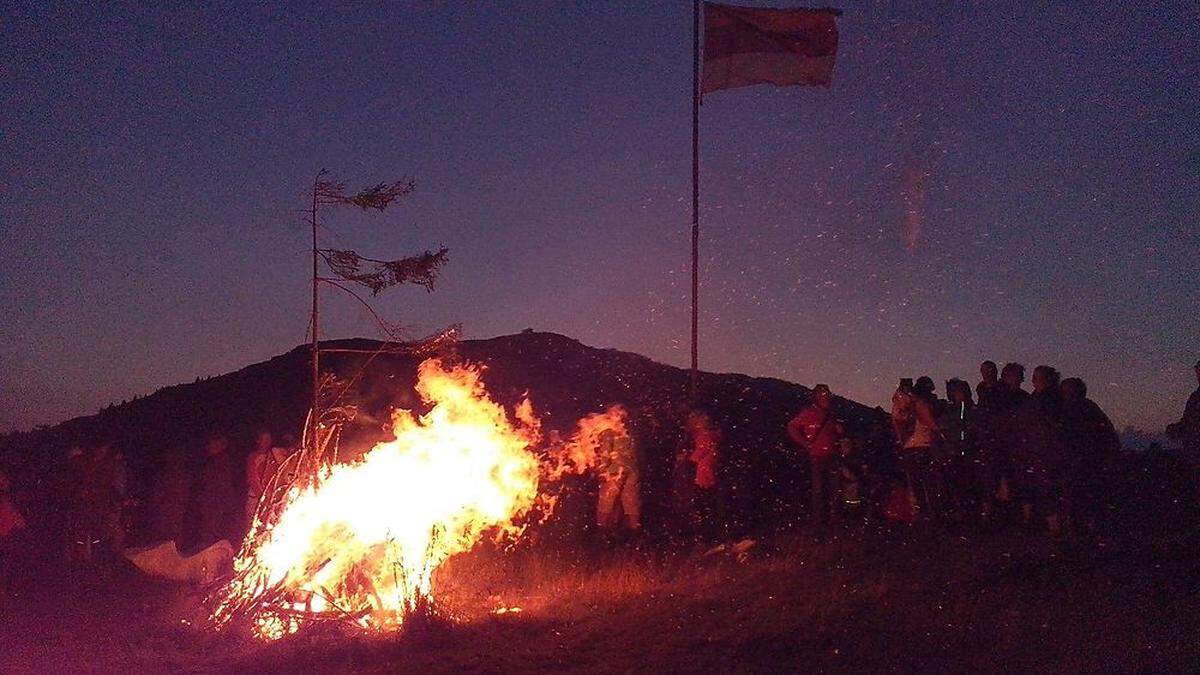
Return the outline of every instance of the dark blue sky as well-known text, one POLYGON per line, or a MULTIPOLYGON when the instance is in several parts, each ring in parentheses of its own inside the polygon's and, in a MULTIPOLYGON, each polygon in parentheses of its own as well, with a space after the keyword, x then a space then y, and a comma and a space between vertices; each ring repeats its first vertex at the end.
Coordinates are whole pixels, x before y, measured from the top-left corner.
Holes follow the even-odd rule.
MULTIPOLYGON (((0 430, 52 422, 167 385, 261 361, 303 341, 306 327, 306 233, 300 216, 314 172, 325 166, 354 185, 411 174, 419 192, 383 215, 331 214, 324 241, 386 256, 446 244, 453 255, 437 290, 395 289, 376 303, 382 313, 421 334, 456 321, 474 338, 534 327, 687 365, 691 3, 669 2, 384 3, 343 9, 297 2, 275 10, 242 5, 152 11, 132 4, 42 8, 7 2, 2 22, 0 192, 0 430)), ((841 393, 872 404, 885 402, 900 375, 976 376, 979 359, 1049 363, 1084 379, 1118 423, 1159 427, 1180 413, 1200 351, 1196 262, 1200 254, 1200 41, 1197 3, 843 3, 839 60, 832 90, 755 88, 714 93, 702 109, 702 367, 830 384, 841 393)), ((327 303, 330 335, 377 335, 357 307, 338 297, 327 303)))

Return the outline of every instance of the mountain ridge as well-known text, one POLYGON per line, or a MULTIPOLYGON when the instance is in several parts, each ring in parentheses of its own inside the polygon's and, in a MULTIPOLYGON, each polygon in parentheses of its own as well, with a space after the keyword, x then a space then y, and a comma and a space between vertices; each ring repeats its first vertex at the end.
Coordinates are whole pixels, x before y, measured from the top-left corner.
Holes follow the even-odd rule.
MULTIPOLYGON (((269 359, 223 374, 163 387, 154 393, 41 429, 0 436, 0 461, 26 486, 65 471, 67 449, 109 440, 124 452, 134 494, 146 494, 170 448, 182 449, 196 464, 201 442, 214 431, 231 437, 235 460, 247 454, 254 432, 265 428, 278 436, 299 432, 310 402, 309 346, 301 345, 269 359)), ((642 449, 646 490, 654 499, 667 500, 674 457, 682 443, 682 421, 686 408, 689 372, 629 351, 592 347, 562 334, 529 331, 451 344, 439 357, 483 365, 483 381, 491 397, 509 407, 528 395, 546 427, 569 433, 579 418, 618 402, 630 409, 633 431, 642 449)), ((780 379, 732 373, 699 373, 699 400, 723 433, 724 475, 740 500, 779 502, 806 480, 795 458, 796 452, 786 436, 786 421, 812 397, 809 388, 780 379)), ((413 386, 421 356, 380 351, 388 343, 362 338, 323 341, 322 370, 354 383, 353 401, 362 413, 344 436, 344 443, 367 447, 381 436, 389 407, 420 408, 413 386)), ((870 446, 887 435, 884 411, 839 398, 834 405, 850 432, 870 446)))

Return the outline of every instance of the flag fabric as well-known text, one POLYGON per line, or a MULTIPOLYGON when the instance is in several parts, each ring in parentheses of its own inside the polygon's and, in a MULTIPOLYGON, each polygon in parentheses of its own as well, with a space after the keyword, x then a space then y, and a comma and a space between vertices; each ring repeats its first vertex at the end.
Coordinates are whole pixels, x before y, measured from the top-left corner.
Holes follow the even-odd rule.
POLYGON ((704 2, 704 39, 701 93, 761 84, 817 86, 830 86, 836 57, 838 37, 836 18, 840 12, 832 9, 776 9, 744 7, 704 2))

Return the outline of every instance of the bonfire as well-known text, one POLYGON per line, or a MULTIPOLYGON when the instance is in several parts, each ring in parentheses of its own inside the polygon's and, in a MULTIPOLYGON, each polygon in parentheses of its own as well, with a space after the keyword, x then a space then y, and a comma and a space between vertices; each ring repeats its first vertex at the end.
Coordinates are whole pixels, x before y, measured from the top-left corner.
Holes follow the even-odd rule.
POLYGON ((335 621, 369 631, 396 629, 415 613, 430 611, 436 604, 434 572, 451 557, 468 551, 487 538, 507 546, 517 541, 529 523, 549 515, 554 501, 543 485, 566 474, 586 471, 593 463, 594 438, 608 417, 585 418, 570 441, 539 450, 541 427, 528 398, 510 411, 494 401, 484 388, 479 367, 448 366, 433 358, 420 364, 416 389, 429 411, 421 415, 400 408, 392 414, 393 439, 379 444, 353 463, 318 462, 309 470, 296 466, 273 494, 266 494, 235 562, 233 577, 214 598, 213 624, 221 628, 236 619, 246 620, 259 638, 276 639, 316 622, 335 621))

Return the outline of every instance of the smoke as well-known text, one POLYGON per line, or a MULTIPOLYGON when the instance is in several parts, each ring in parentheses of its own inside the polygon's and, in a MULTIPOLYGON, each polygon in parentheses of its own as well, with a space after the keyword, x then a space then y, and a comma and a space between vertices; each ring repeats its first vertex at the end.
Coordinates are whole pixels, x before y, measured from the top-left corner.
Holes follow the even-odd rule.
POLYGON ((902 169, 900 184, 900 195, 905 211, 902 226, 902 233, 906 249, 914 252, 921 239, 924 229, 926 192, 925 184, 929 174, 915 162, 902 169))

